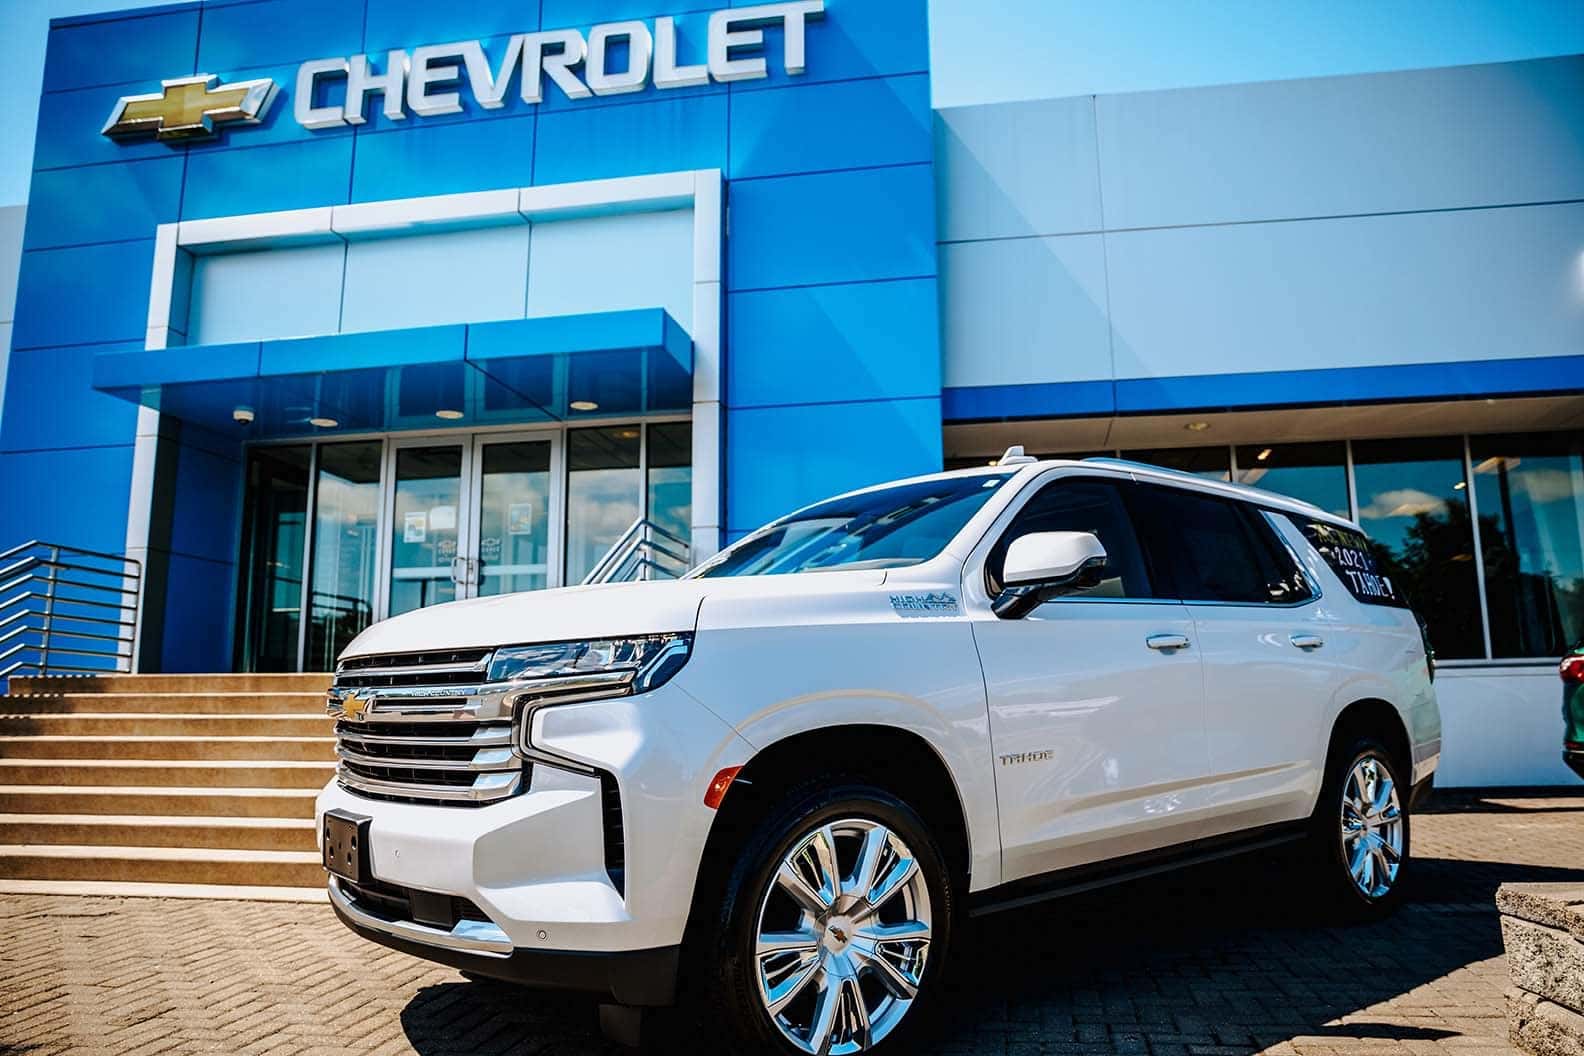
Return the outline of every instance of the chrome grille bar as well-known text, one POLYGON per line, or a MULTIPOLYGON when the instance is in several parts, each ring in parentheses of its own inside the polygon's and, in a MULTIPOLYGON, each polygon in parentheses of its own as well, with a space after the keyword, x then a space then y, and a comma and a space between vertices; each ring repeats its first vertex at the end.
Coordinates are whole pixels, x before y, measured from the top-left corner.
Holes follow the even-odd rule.
POLYGON ((341 664, 327 700, 327 711, 336 718, 338 782, 349 790, 368 797, 460 806, 481 805, 514 796, 526 786, 525 760, 514 750, 510 708, 504 707, 500 691, 484 685, 491 654, 486 650, 358 657, 341 664))

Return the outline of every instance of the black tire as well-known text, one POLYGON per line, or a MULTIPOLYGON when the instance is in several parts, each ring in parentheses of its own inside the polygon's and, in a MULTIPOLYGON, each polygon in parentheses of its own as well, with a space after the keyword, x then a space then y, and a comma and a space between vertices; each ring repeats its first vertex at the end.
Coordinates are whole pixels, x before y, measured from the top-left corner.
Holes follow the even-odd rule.
MULTIPOLYGON (((855 778, 828 777, 795 787, 762 814, 732 865, 709 939, 714 954, 713 977, 704 1000, 715 1012, 716 1030, 724 1027, 730 1038, 723 1051, 790 1054, 802 1051, 774 1024, 761 996, 755 947, 762 908, 783 859, 820 827, 854 821, 880 823, 903 842, 918 865, 929 899, 930 934, 917 994, 889 1032, 864 1052, 896 1053, 915 1052, 941 992, 956 907, 954 885, 945 857, 919 814, 895 795, 855 778)), ((838 834, 838 872, 843 872, 842 859, 856 853, 858 844, 838 834)), ((895 908, 897 895, 890 895, 881 904, 895 908)), ((809 1000, 821 989, 811 984, 809 1000)))
MULTIPOLYGON (((1410 783, 1401 763, 1381 738, 1369 734, 1348 735, 1333 751, 1314 814, 1304 864, 1321 909, 1328 917, 1345 923, 1377 920, 1392 913, 1402 901, 1405 883, 1411 876, 1411 823, 1409 807, 1410 783), (1400 846, 1394 875, 1381 872, 1378 863, 1390 860, 1390 854, 1370 855, 1370 871, 1364 882, 1355 878, 1351 865, 1350 838, 1344 832, 1344 800, 1356 768, 1371 763, 1392 781, 1400 830, 1400 846), (1365 891, 1366 881, 1378 890, 1365 891), (1389 875, 1384 891, 1378 888, 1389 875)), ((1386 842, 1390 842, 1388 829, 1376 828, 1386 842)))

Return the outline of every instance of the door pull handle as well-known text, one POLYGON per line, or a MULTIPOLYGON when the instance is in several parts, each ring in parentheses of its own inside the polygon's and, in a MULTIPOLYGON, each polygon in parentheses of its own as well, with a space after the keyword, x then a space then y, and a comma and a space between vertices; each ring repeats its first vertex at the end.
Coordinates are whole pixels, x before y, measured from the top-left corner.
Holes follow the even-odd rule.
POLYGON ((1318 634, 1296 633, 1290 636, 1291 644, 1303 650, 1314 650, 1324 645, 1324 639, 1318 634))
POLYGON ((1146 645, 1151 649, 1159 651, 1170 651, 1185 648, 1190 644, 1188 636, 1178 634, 1157 634, 1146 637, 1146 645))

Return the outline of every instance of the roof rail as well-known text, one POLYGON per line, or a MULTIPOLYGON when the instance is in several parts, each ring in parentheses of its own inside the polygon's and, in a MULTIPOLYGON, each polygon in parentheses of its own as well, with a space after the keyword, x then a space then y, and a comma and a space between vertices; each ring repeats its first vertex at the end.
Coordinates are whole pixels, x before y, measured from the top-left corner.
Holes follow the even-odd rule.
POLYGON ((1082 460, 1083 462, 1107 465, 1122 469, 1140 470, 1167 477, 1172 477, 1200 485, 1217 485, 1242 492, 1251 492, 1310 510, 1327 517, 1348 521, 1346 517, 1339 517, 1304 500, 1244 483, 1207 477, 1185 471, 1138 461, 1108 456, 1092 456, 1082 460))

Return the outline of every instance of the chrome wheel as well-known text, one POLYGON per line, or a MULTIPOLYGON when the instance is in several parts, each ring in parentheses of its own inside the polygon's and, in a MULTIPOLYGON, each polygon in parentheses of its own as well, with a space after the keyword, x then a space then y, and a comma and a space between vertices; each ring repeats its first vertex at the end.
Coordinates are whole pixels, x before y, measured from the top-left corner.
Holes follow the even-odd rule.
POLYGON ((921 985, 931 938, 931 904, 926 880, 912 851, 898 835, 880 823, 865 819, 846 819, 825 824, 800 838, 781 862, 761 902, 755 938, 755 972, 759 995, 772 1022, 786 1039, 803 1052, 839 1054, 863 1052, 889 1036, 908 1011, 921 985))
POLYGON ((1344 857, 1355 888, 1368 899, 1379 899, 1388 893, 1396 882, 1402 862, 1404 839, 1404 821, 1397 789, 1386 764, 1376 755, 1365 755, 1354 764, 1343 787, 1341 810, 1341 835, 1344 857))

